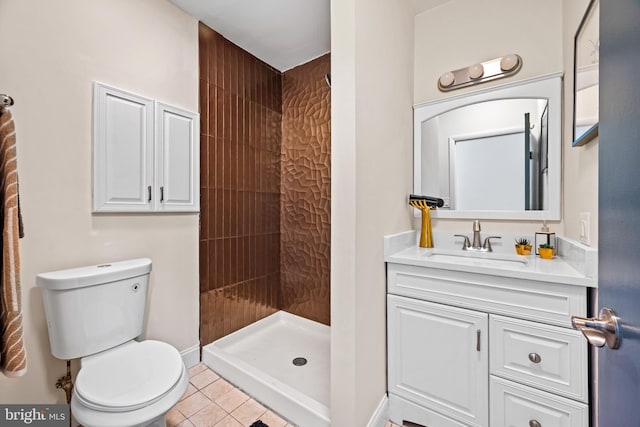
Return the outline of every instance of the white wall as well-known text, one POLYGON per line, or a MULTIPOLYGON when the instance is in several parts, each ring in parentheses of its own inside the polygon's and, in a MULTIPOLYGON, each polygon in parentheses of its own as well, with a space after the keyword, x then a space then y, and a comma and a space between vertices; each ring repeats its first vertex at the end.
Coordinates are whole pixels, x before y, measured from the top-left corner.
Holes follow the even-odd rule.
POLYGON ((409 229, 411 225, 407 196, 412 187, 413 22, 413 6, 411 2, 392 2, 381 0, 334 0, 331 5, 332 21, 332 188, 331 321, 332 325, 331 358, 331 410, 332 426, 364 426, 386 391, 386 326, 385 318, 386 294, 382 236, 409 229))
POLYGON ((599 142, 597 138, 586 145, 581 147, 572 147, 573 119, 573 63, 574 39, 576 31, 589 3, 589 0, 563 0, 563 28, 564 68, 565 72, 564 83, 564 107, 563 160, 563 202, 564 234, 568 237, 579 241, 580 234, 580 212, 590 212, 590 226, 591 246, 598 247, 598 150, 599 142))
MULTIPOLYGON (((571 148, 573 99, 573 37, 589 0, 542 0, 533 7, 527 0, 504 1, 492 0, 477 2, 470 0, 458 0, 427 10, 415 17, 414 104, 459 95, 478 88, 473 87, 446 93, 438 91, 436 83, 441 73, 514 52, 523 57, 523 67, 515 76, 483 84, 483 88, 557 72, 564 72, 563 149, 562 221, 551 224, 552 230, 573 239, 579 239, 579 212, 591 212, 592 247, 597 245, 597 141, 580 148, 571 148)), ((540 230, 540 221, 494 221, 484 220, 483 231, 525 233, 540 230)), ((469 221, 433 219, 433 228, 458 231, 472 230, 469 221)), ((415 218, 414 228, 419 228, 419 218, 415 218)))
MULTIPOLYGON (((544 0, 533 6, 525 0, 476 2, 472 0, 449 2, 415 17, 415 41, 411 40, 410 8, 401 3, 386 4, 381 0, 334 0, 332 4, 332 293, 331 305, 332 313, 332 421, 335 426, 363 426, 385 390, 384 277, 381 236, 408 228, 406 196, 412 188, 410 111, 403 110, 407 102, 422 103, 446 96, 436 90, 437 77, 443 72, 512 52, 520 54, 525 62, 523 68, 513 80, 565 71, 565 89, 563 161, 563 221, 552 226, 560 234, 567 223, 567 237, 578 239, 572 224, 583 205, 592 212, 592 237, 596 232, 597 184, 597 143, 591 143, 582 150, 570 149, 571 122, 572 58, 572 42, 577 24, 574 0, 544 0), (406 46, 414 46, 414 73, 410 73, 412 54, 406 46), (406 78, 413 79, 413 100, 406 99, 412 89, 406 78)), ((531 232, 539 229, 539 222, 505 221, 485 221, 484 231, 531 232)), ((470 221, 433 220, 436 228, 470 231, 470 221)))
MULTIPOLYGON (((441 92, 437 89, 437 80, 444 72, 466 67, 476 63, 500 57, 510 53, 518 53, 523 59, 523 67, 515 76, 483 84, 483 88, 511 81, 520 80, 560 71, 562 70, 562 2, 555 0, 540 0, 533 4, 527 0, 486 0, 482 1, 468 0, 456 0, 418 14, 415 19, 415 70, 414 103, 420 103, 451 96, 451 93, 441 92)), ((473 87, 456 90, 454 95, 478 89, 473 87)))
POLYGON ((51 357, 40 291, 35 286, 35 275, 40 272, 136 257, 149 257, 153 260, 146 337, 164 340, 182 350, 198 344, 198 216, 193 214, 171 215, 91 215, 92 82, 96 80, 194 111, 198 110, 198 44, 197 21, 167 2, 154 0, 0 0, 0 92, 11 95, 16 103, 12 110, 16 124, 21 202, 26 236, 21 242, 24 330, 28 356, 28 373, 24 377, 9 379, 0 375, 0 402, 5 403, 64 403, 64 392, 55 389, 55 380, 65 373, 65 362, 51 357))

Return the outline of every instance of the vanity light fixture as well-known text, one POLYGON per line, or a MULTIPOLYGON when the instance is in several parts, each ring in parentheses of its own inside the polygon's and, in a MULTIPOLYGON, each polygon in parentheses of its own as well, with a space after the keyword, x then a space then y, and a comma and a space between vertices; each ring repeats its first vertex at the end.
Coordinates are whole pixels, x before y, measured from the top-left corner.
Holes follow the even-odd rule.
POLYGON ((465 68, 447 72, 441 75, 438 81, 438 88, 442 91, 448 91, 492 80, 509 76, 518 72, 522 66, 522 58, 516 54, 509 54, 502 57, 475 64, 465 68))

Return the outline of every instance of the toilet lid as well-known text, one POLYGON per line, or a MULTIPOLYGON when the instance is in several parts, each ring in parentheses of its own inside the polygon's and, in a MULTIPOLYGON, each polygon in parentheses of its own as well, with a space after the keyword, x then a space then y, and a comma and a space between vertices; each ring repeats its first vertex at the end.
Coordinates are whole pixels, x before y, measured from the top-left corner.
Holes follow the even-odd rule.
POLYGON ((76 380, 75 391, 81 399, 92 406, 102 407, 106 410, 135 409, 151 402, 161 397, 173 387, 180 378, 184 367, 181 356, 177 350, 167 343, 150 340, 139 342, 133 341, 90 357, 84 359, 76 380))

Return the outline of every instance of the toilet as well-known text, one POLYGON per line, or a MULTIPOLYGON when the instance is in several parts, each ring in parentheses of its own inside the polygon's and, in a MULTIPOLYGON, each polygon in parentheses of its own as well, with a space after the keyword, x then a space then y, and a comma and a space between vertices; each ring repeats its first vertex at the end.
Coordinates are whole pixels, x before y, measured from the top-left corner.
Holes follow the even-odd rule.
POLYGON ((75 382, 71 403, 72 416, 85 427, 151 426, 165 427, 165 414, 180 400, 188 385, 189 379, 187 370, 177 349, 166 343, 153 340, 135 341, 143 332, 148 283, 152 263, 150 259, 144 258, 38 274, 35 283, 43 289, 43 298, 51 351, 55 357, 63 360, 81 358, 79 371, 75 382))

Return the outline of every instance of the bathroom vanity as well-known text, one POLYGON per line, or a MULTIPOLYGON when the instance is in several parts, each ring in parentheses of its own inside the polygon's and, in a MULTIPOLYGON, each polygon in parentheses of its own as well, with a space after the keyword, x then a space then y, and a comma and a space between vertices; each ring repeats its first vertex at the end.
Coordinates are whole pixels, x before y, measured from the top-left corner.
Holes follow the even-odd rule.
POLYGON ((385 237, 385 258, 387 269, 388 386, 390 419, 398 425, 408 421, 427 426, 472 426, 587 427, 589 423, 589 368, 587 343, 580 332, 571 328, 571 315, 587 316, 587 289, 597 286, 597 252, 560 238, 558 244, 559 258, 541 261, 536 255, 524 257, 507 252, 484 254, 467 253, 456 247, 429 249, 418 248, 414 231, 385 237))

